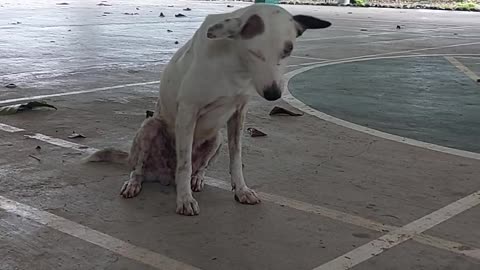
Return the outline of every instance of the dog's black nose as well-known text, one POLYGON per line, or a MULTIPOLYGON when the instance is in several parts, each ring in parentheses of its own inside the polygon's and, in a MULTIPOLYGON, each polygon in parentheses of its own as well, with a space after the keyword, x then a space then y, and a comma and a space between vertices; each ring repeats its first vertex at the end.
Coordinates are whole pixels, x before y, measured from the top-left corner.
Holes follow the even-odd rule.
POLYGON ((275 82, 272 85, 264 89, 263 93, 266 100, 273 101, 279 99, 281 96, 281 90, 275 82))

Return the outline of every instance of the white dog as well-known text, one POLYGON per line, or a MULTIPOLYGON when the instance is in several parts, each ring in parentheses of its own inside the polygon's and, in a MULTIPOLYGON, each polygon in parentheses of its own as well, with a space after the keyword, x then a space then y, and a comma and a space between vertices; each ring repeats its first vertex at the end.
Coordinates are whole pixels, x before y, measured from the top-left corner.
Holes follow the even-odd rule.
POLYGON ((209 15, 194 35, 172 58, 162 74, 159 98, 154 116, 145 120, 135 137, 129 154, 115 149, 100 150, 89 157, 86 161, 107 161, 128 163, 132 170, 130 178, 121 189, 121 195, 126 198, 134 197, 139 193, 144 180, 158 180, 166 184, 175 181, 177 194, 176 205, 176 213, 184 215, 199 215, 199 205, 192 195, 192 191, 200 191, 203 187, 205 171, 219 151, 221 144, 219 130, 227 123, 231 181, 236 201, 245 204, 258 204, 260 200, 255 192, 246 185, 242 171, 241 138, 248 97, 254 90, 265 99, 272 101, 281 98, 283 86, 282 78, 284 71, 286 59, 293 50, 296 38, 307 29, 316 29, 330 27, 330 23, 313 17, 301 15, 293 16, 282 8, 274 5, 254 4, 227 14, 209 15))

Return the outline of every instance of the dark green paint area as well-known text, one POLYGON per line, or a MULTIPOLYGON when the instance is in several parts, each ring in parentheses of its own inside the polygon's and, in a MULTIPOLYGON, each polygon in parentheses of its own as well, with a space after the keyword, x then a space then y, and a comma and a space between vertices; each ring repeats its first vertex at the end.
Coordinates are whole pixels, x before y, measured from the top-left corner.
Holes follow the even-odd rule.
POLYGON ((480 153, 480 85, 469 78, 442 57, 410 57, 408 58, 370 60, 315 68, 291 78, 289 85, 290 92, 298 99, 317 110, 347 121, 389 133, 439 145, 480 153))

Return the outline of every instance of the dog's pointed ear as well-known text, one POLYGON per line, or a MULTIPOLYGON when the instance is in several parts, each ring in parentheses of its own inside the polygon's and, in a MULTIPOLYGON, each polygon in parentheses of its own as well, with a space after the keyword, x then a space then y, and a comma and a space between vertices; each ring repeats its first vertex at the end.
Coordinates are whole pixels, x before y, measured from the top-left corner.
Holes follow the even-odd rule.
POLYGON ((263 33, 265 30, 265 26, 263 21, 261 17, 256 14, 249 17, 245 24, 244 24, 240 33, 241 38, 244 39, 250 39, 258 35, 263 33))
POLYGON ((303 15, 297 15, 293 16, 293 20, 294 19, 297 31, 297 37, 301 36, 306 29, 319 29, 326 28, 331 26, 331 23, 311 16, 303 15))
POLYGON ((250 16, 247 20, 243 21, 241 18, 227 19, 219 23, 217 23, 209 27, 207 31, 207 38, 212 39, 226 39, 224 38, 234 39, 238 38, 245 39, 250 39, 264 32, 265 28, 264 23, 261 17, 255 14, 250 16))

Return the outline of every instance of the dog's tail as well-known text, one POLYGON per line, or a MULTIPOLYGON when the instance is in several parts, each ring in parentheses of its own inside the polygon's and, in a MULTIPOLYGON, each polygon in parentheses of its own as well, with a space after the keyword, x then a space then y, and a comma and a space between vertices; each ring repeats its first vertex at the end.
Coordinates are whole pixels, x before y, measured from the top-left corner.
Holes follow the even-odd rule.
POLYGON ((84 162, 109 162, 127 165, 128 163, 129 153, 128 153, 124 151, 113 148, 106 148, 95 152, 89 156, 83 159, 84 162))

